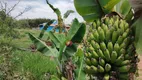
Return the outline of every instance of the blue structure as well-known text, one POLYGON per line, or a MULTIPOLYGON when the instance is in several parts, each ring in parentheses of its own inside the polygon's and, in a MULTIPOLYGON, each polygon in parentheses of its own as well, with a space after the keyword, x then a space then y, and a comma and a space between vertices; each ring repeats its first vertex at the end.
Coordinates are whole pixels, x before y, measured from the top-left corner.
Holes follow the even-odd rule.
MULTIPOLYGON (((48 27, 46 31, 48 32, 53 30, 53 29, 58 23, 59 22, 55 21, 49 26, 48 27)), ((47 23, 44 23, 39 25, 41 31, 47 23)), ((59 29, 55 29, 56 32, 59 32, 59 29)))

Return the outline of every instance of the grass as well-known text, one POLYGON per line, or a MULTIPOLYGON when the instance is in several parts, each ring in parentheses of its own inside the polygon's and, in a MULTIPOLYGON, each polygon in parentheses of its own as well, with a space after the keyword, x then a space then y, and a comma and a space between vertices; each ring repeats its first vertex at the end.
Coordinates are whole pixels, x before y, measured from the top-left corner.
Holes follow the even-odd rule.
MULTIPOLYGON (((38 37, 39 33, 40 35, 40 30, 36 30, 26 29, 17 29, 17 32, 18 30, 20 34, 20 38, 14 39, 12 43, 14 43, 17 47, 22 48, 29 48, 29 47, 32 43, 30 39, 29 38, 28 33, 30 33, 37 37, 38 37)), ((45 40, 49 37, 47 37, 48 33, 45 32, 45 35, 44 33, 45 36, 44 35, 42 39, 45 40)))
POLYGON ((28 72, 32 73, 33 77, 37 80, 42 80, 43 76, 45 73, 56 74, 56 66, 57 66, 55 62, 48 57, 45 56, 39 53, 34 53, 22 51, 16 50, 13 55, 14 56, 12 60, 13 64, 14 64, 13 69, 14 67, 14 71, 22 72, 22 74, 24 74, 28 72))
MULTIPOLYGON (((21 74, 25 76, 28 72, 29 73, 34 77, 34 80, 43 80, 44 76, 46 73, 50 73, 52 76, 52 74, 56 74, 57 70, 56 71, 56 66, 57 66, 54 60, 51 60, 49 57, 45 56, 39 52, 22 51, 17 49, 14 49, 12 53, 12 57, 11 61, 12 63, 12 69, 14 72, 14 74, 18 74, 22 75, 21 74)), ((12 40, 12 45, 17 48, 25 48, 25 49, 29 48, 31 44, 33 44, 28 36, 28 33, 30 33, 37 37, 38 37, 39 33, 40 35, 40 30, 23 29, 17 29, 18 32, 19 30, 19 36, 20 34, 19 38, 16 38, 12 40)), ((48 36, 47 38, 48 33, 45 32, 45 33, 42 39, 45 40, 47 40, 48 36)), ((0 65, 2 62, 3 56, 2 58, 0 55, 0 65)), ((29 79, 29 80, 33 80, 33 79, 29 79)))

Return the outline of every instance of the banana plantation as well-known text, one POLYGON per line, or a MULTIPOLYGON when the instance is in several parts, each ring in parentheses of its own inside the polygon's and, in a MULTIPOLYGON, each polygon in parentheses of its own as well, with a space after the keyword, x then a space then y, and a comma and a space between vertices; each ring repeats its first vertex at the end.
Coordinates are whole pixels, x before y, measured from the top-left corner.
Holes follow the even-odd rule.
MULTIPOLYGON (((15 19, 23 14, 25 10, 15 17, 11 16, 8 12, 13 11, 17 5, 20 1, 13 6, 13 8, 7 10, 4 6, 9 5, 0 1, 1 5, 0 10, 0 80, 142 80, 142 64, 141 60, 142 48, 142 0, 67 0, 68 4, 72 3, 75 10, 67 10, 63 16, 62 13, 63 9, 59 9, 57 5, 53 5, 59 0, 42 0, 47 7, 50 9, 45 11, 53 12, 56 19, 36 19, 35 22, 29 19, 30 25, 26 19, 21 20, 15 19), (74 18, 69 25, 69 28, 66 24, 66 19, 71 17, 75 15, 75 13, 79 15, 84 21, 80 22, 80 18, 74 18), (42 29, 36 28, 35 27, 31 29, 30 24, 34 25, 35 24, 42 26, 42 29), (45 26, 40 23, 42 22, 46 21, 45 26), (52 25, 52 30, 47 31, 52 25)), ((32 13, 33 15, 37 13, 32 13)))

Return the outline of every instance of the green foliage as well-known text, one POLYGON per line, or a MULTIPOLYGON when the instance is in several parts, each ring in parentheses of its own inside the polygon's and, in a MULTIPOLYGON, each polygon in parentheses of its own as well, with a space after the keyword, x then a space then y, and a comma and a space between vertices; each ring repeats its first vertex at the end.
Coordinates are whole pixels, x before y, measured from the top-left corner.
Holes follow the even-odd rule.
POLYGON ((64 19, 66 19, 71 13, 75 13, 74 12, 73 10, 68 10, 64 15, 64 19))
POLYGON ((84 72, 83 73, 83 69, 84 65, 83 66, 84 62, 84 52, 80 49, 79 48, 75 55, 75 60, 77 57, 77 61, 75 61, 77 65, 77 70, 76 68, 75 73, 77 77, 76 76, 75 80, 86 80, 86 76, 84 72))
POLYGON ((131 18, 132 20, 133 14, 132 15, 129 13, 133 13, 132 10, 131 6, 129 2, 129 0, 121 0, 116 6, 116 10, 115 8, 116 12, 120 13, 125 20, 129 20, 130 22, 131 18), (128 17, 129 17, 129 18, 128 19, 128 17))
POLYGON ((56 48, 55 47, 51 47, 46 45, 45 42, 42 41, 31 34, 29 32, 29 36, 31 40, 32 40, 36 47, 38 51, 39 51, 47 56, 51 56, 58 57, 59 54, 56 48))
POLYGON ((3 11, 5 10, 1 11, 0 12, 0 36, 2 36, 2 35, 6 37, 10 37, 17 38, 19 36, 17 31, 13 29, 16 27, 17 27, 15 21, 16 20, 11 17, 12 16, 6 15, 7 14, 3 11))
POLYGON ((17 25, 17 28, 22 28, 20 29, 25 28, 30 28, 31 26, 29 24, 28 20, 24 19, 22 20, 18 20, 16 21, 17 25))
POLYGON ((50 19, 42 18, 38 18, 34 19, 25 19, 17 20, 16 22, 18 26, 18 28, 35 28, 39 27, 39 24, 46 23, 47 23, 51 20, 50 19))
POLYGON ((88 22, 90 22, 102 17, 103 16, 108 13, 110 13, 113 9, 113 7, 121 0, 104 0, 106 1, 102 0, 74 0, 74 4, 77 11, 84 19, 85 20, 88 22))
POLYGON ((84 23, 79 24, 81 25, 81 26, 76 34, 72 39, 71 41, 77 43, 81 43, 81 42, 83 39, 86 32, 86 27, 84 23))

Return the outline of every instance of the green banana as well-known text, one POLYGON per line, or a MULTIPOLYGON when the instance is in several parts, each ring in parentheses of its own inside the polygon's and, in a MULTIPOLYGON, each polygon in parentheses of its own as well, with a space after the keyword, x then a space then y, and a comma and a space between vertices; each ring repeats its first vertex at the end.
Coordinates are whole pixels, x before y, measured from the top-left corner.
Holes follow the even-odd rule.
POLYGON ((88 58, 89 57, 88 53, 84 53, 84 56, 88 58))
POLYGON ((118 71, 121 73, 124 73, 129 71, 130 69, 130 65, 126 65, 124 66, 118 67, 118 71))
POLYGON ((125 30, 128 29, 129 25, 129 24, 125 22, 124 24, 125 26, 125 30))
POLYGON ((118 55, 125 54, 126 54, 126 50, 122 48, 121 48, 119 53, 118 54, 118 55))
POLYGON ((102 51, 100 49, 98 50, 97 51, 98 54, 101 58, 105 59, 105 57, 102 51))
POLYGON ((94 40, 97 42, 99 42, 99 35, 97 30, 95 29, 93 32, 94 40))
POLYGON ((102 29, 103 27, 104 32, 108 31, 108 29, 107 25, 103 24, 102 25, 102 29))
POLYGON ((103 73, 105 71, 103 67, 99 65, 98 66, 98 72, 103 73))
POLYGON ((118 37, 118 32, 116 31, 114 31, 112 35, 112 42, 115 43, 117 41, 118 37))
POLYGON ((106 48, 106 46, 104 42, 101 42, 100 45, 101 50, 104 51, 106 48))
POLYGON ((92 28, 94 29, 98 28, 97 27, 96 23, 94 22, 93 21, 92 28))
POLYGON ((130 60, 127 60, 123 61, 120 65, 122 66, 130 64, 130 60))
POLYGON ((101 66, 105 66, 105 60, 104 60, 101 58, 99 58, 99 63, 101 66))
POLYGON ((116 59, 115 63, 116 65, 120 65, 124 60, 124 55, 122 54, 116 59))
POLYGON ((105 49, 104 51, 104 55, 107 62, 111 61, 110 60, 110 54, 108 49, 105 49))
POLYGON ((101 24, 100 20, 98 18, 96 21, 97 26, 100 26, 101 24))
POLYGON ((106 63, 105 67, 105 71, 108 72, 111 70, 111 65, 107 63, 106 63))
POLYGON ((112 51, 111 56, 111 63, 114 63, 116 61, 117 57, 117 52, 116 51, 112 51))
POLYGON ((105 74, 103 80, 109 80, 110 79, 110 75, 109 74, 105 74))
POLYGON ((105 34, 102 28, 100 27, 98 27, 98 32, 99 30, 98 34, 99 32, 99 39, 100 41, 104 41, 105 38, 105 34))
POLYGON ((85 72, 89 74, 93 73, 92 72, 91 67, 87 65, 84 67, 85 72))
POLYGON ((118 21, 115 21, 114 23, 114 27, 117 29, 119 29, 118 25, 118 21))
POLYGON ((98 71, 97 67, 93 66, 91 66, 91 69, 93 73, 97 73, 98 71))
POLYGON ((124 44, 125 42, 125 46, 129 46, 128 45, 130 41, 130 37, 128 37, 124 39, 123 42, 124 44))
POLYGON ((112 33, 115 31, 116 31, 114 27, 111 27, 110 29, 110 33, 114 34, 112 33))
POLYGON ((90 41, 94 39, 94 38, 93 34, 89 34, 88 39, 88 41, 90 41))
POLYGON ((99 58, 98 54, 94 51, 92 53, 93 58, 98 59, 99 58))
POLYGON ((94 66, 97 66, 98 64, 97 60, 95 58, 91 58, 91 61, 94 66))
POLYGON ((125 30, 124 23, 122 21, 119 26, 120 26, 122 32, 126 31, 125 30))
POLYGON ((109 27, 111 27, 113 24, 112 18, 110 18, 110 20, 108 22, 109 27))
POLYGON ((113 46, 112 42, 108 42, 107 47, 110 53, 113 51, 113 46))
POLYGON ((124 43, 123 42, 120 46, 120 49, 124 48, 125 49, 126 48, 126 44, 124 43))
POLYGON ((119 44, 121 44, 123 41, 123 37, 121 36, 119 36, 117 42, 119 44))
POLYGON ((91 65, 91 61, 88 57, 87 59, 86 57, 85 62, 87 65, 91 65))
POLYGON ((105 24, 109 25, 109 17, 106 17, 105 20, 105 24))
POLYGON ((123 31, 121 29, 117 29, 118 35, 122 36, 123 35, 123 31))
POLYGON ((95 50, 96 50, 100 49, 100 45, 96 42, 93 40, 91 40, 91 44, 95 50))
POLYGON ((122 36, 124 38, 126 38, 128 36, 128 32, 124 32, 122 36))
POLYGON ((93 52, 94 50, 95 49, 91 46, 89 46, 88 50, 89 52, 93 52))
POLYGON ((110 30, 107 30, 106 33, 105 38, 106 42, 109 42, 111 38, 111 34, 110 30))
POLYGON ((118 43, 115 43, 114 48, 114 49, 118 54, 120 49, 120 48, 118 43))

